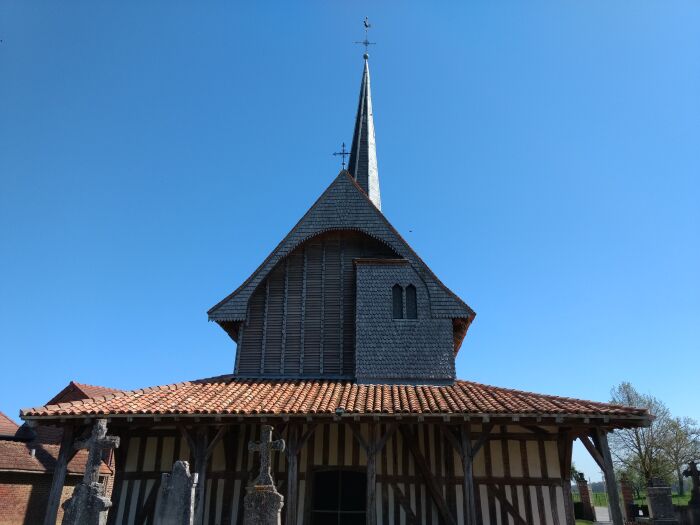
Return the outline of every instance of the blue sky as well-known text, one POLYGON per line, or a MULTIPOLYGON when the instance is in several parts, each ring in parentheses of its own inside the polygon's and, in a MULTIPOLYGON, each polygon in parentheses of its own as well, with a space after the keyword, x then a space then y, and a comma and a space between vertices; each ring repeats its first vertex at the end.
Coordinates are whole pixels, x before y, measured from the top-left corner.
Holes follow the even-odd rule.
MULTIPOLYGON (((350 138, 361 72, 361 21, 366 14, 374 24, 371 65, 383 211, 445 283, 478 312, 457 360, 459 377, 494 385, 606 401, 611 387, 624 379, 666 401, 675 414, 700 418, 689 389, 700 363, 700 31, 700 5, 696 2, 268 2, 264 4, 221 2, 25 2, 8 0, 0 4, 0 332, 3 378, 0 384, 0 409, 16 418, 20 407, 43 404, 71 380, 128 389, 231 372, 236 345, 204 313, 241 283, 336 176, 340 163, 330 154, 350 138)), ((574 461, 596 478, 594 463, 577 449, 574 461)))

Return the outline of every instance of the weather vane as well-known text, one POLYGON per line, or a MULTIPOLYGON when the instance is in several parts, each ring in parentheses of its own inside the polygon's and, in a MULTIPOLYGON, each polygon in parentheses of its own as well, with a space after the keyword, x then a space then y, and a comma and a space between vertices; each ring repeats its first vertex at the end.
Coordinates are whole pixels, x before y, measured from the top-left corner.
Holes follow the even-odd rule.
POLYGON ((346 166, 345 157, 349 155, 349 153, 346 149, 346 146, 344 142, 343 142, 341 147, 341 151, 339 152, 335 152, 334 151, 333 156, 341 156, 342 160, 342 168, 344 171, 346 166))
POLYGON ((368 56, 368 49, 370 45, 375 45, 375 42, 370 42, 368 38, 368 30, 372 27, 369 22, 368 17, 365 17, 363 24, 364 24, 365 33, 365 37, 364 41, 355 41, 356 44, 361 44, 365 46, 365 58, 369 57, 368 56))

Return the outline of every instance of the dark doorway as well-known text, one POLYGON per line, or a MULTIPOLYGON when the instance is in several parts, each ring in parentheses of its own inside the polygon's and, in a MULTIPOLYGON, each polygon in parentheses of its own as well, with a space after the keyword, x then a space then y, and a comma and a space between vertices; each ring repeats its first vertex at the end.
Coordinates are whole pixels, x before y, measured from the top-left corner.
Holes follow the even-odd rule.
POLYGON ((325 470, 314 472, 313 478, 312 525, 364 525, 366 521, 366 473, 361 471, 345 470, 325 470))

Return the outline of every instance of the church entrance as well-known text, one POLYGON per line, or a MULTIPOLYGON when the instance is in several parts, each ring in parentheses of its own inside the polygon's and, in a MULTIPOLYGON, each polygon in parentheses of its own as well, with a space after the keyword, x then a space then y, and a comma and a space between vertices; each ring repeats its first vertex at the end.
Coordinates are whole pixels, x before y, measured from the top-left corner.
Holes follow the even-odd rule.
POLYGON ((323 470, 315 471, 313 475, 312 498, 312 517, 311 521, 313 525, 364 525, 366 521, 366 473, 362 471, 341 469, 343 470, 323 470))

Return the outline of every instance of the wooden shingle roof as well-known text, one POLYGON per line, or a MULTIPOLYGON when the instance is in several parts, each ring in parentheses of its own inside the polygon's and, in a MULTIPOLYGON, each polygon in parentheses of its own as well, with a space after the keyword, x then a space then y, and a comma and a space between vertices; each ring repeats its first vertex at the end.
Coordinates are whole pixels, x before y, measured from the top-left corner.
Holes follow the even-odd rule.
POLYGON ((208 311, 209 319, 216 322, 239 321, 246 319, 248 300, 256 288, 280 261, 306 240, 325 232, 335 230, 353 230, 360 231, 383 242, 408 261, 425 282, 430 294, 432 316, 438 318, 466 319, 470 323, 477 314, 455 294, 444 285, 369 199, 367 195, 347 171, 342 171, 301 219, 266 259, 240 287, 208 311))

